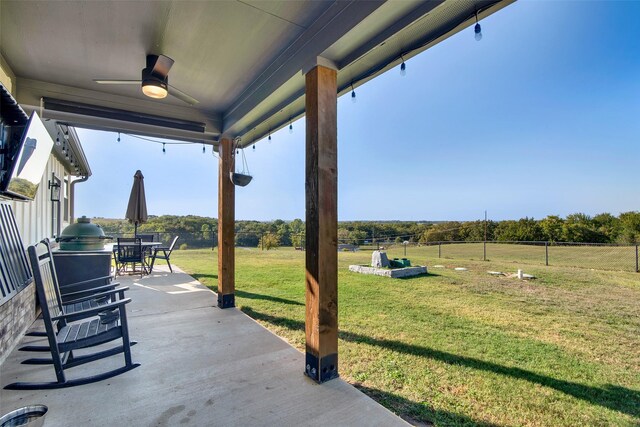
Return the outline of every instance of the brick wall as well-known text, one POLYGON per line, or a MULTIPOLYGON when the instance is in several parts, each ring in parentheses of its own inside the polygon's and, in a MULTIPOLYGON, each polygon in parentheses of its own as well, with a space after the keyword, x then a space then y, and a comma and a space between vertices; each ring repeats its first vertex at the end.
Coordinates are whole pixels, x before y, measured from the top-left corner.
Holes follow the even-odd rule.
POLYGON ((0 366, 12 351, 24 334, 34 321, 36 316, 36 309, 35 284, 32 282, 13 297, 0 306, 0 366))

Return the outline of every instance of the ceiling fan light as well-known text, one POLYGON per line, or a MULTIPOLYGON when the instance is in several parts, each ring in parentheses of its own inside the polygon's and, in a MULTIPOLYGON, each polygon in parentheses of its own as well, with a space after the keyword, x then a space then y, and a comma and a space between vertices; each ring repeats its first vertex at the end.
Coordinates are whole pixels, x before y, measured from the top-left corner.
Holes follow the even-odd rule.
POLYGON ((157 99, 161 99, 166 97, 168 93, 167 84, 161 81, 152 79, 147 79, 142 82, 142 91, 146 96, 157 99))
POLYGON ((162 99, 166 97, 168 93, 166 89, 159 86, 151 85, 143 85, 142 87, 142 91, 146 96, 157 99, 162 99))

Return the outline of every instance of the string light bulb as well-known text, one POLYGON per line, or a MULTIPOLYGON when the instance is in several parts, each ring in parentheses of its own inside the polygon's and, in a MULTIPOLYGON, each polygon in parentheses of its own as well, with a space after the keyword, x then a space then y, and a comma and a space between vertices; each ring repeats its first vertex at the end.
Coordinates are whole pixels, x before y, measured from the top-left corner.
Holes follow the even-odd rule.
POLYGON ((64 139, 68 139, 67 140, 69 139, 69 134, 68 129, 67 129, 64 134, 64 139))
POLYGON ((120 132, 118 132, 118 135, 117 142, 120 142, 121 140, 120 132))
POLYGON ((475 35, 475 39, 476 41, 480 41, 481 40, 483 36, 481 30, 481 26, 478 21, 478 13, 476 10, 476 24, 474 28, 475 35))
POLYGON ((56 138, 56 146, 60 146, 61 145, 60 138, 60 133, 59 130, 56 138))
POLYGON ((205 150, 205 145, 203 142, 202 147, 202 153, 205 154, 206 148, 205 150))
POLYGON ((292 134, 293 132, 292 120, 290 117, 289 129, 289 133, 292 134))
POLYGON ((356 94, 354 88, 353 89, 353 84, 351 84, 352 91, 351 93, 351 97, 352 103, 356 103, 357 102, 356 98, 356 94))
POLYGON ((271 137, 271 134, 269 131, 268 140, 270 143, 272 139, 271 137))
POLYGON ((256 148, 254 143, 252 147, 254 152, 255 152, 255 150, 256 148))
POLYGON ((162 144, 163 146, 162 150, 163 154, 167 154, 166 153, 165 143, 162 144))
POLYGON ((401 55, 402 62, 400 68, 400 75, 404 77, 405 75, 406 77, 406 65, 403 56, 401 55))

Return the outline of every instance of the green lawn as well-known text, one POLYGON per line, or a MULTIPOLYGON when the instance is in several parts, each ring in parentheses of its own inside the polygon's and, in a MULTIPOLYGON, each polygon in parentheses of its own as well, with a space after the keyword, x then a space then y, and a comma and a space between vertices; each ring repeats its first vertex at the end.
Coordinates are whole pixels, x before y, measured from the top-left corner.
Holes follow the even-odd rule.
MULTIPOLYGON (((364 264, 370 261, 370 251, 339 253, 340 376, 415 425, 422 422, 444 425, 574 426, 617 425, 635 426, 640 424, 640 274, 549 266, 520 265, 509 262, 438 259, 432 248, 408 248, 408 256, 414 264, 443 265, 447 268, 430 268, 430 275, 409 279, 394 279, 356 274, 348 271, 348 264, 364 264), (530 281, 487 275, 486 270, 514 272, 518 267, 540 278, 530 281), (454 271, 452 267, 467 267, 469 271, 454 271)), ((241 309, 302 351, 304 347, 304 252, 283 248, 264 252, 257 249, 236 248, 236 302, 241 309)), ((215 291, 217 283, 217 251, 205 250, 174 251, 175 263, 215 291)), ((390 256, 402 256, 401 249, 390 256)))

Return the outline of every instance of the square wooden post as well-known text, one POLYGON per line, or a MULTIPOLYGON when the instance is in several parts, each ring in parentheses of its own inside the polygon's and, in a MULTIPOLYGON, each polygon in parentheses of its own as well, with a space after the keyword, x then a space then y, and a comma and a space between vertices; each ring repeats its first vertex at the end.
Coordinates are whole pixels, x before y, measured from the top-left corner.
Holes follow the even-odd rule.
POLYGON ((230 173, 233 168, 233 140, 227 137, 222 137, 219 144, 218 204, 218 307, 227 308, 235 306, 235 235, 235 187, 230 178, 230 173))
POLYGON ((338 293, 337 270, 337 92, 336 73, 334 69, 318 65, 306 73, 306 251, 306 349, 305 374, 319 383, 338 377, 338 293))

